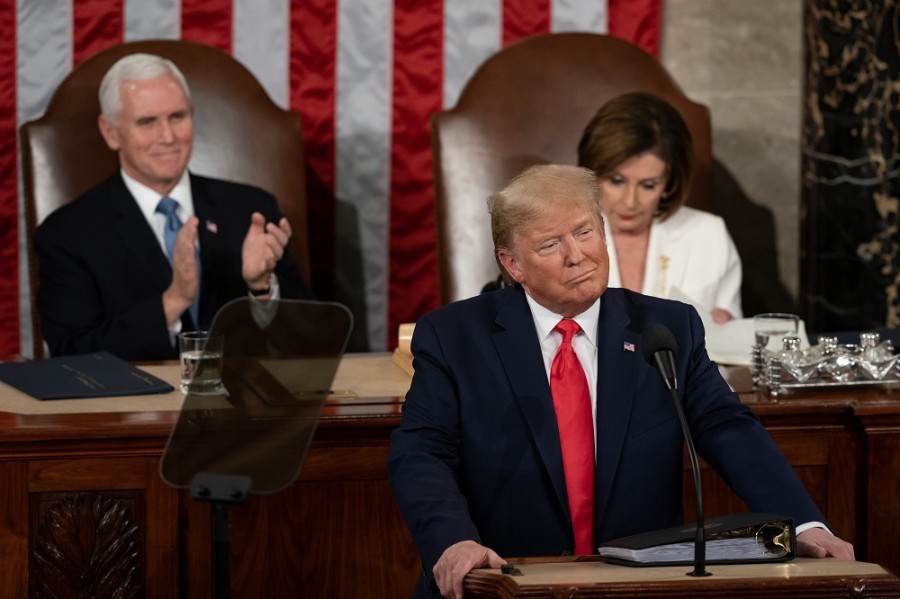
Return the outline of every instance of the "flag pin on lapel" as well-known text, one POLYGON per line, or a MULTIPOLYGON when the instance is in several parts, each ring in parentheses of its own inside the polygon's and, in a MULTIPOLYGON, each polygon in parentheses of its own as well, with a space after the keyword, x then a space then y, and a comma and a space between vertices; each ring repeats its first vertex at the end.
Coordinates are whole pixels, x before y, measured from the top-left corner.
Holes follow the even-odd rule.
POLYGON ((205 224, 206 228, 210 233, 217 234, 218 231, 216 223, 213 222, 207 219, 205 224))
POLYGON ((635 347, 633 343, 626 341, 625 341, 623 345, 623 351, 633 352, 635 351, 635 347))

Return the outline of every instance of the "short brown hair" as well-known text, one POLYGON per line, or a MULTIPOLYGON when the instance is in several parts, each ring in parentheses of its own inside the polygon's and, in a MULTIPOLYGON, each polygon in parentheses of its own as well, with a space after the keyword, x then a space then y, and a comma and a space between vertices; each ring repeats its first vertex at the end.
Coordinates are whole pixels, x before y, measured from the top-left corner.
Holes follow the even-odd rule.
POLYGON ((607 102, 597 112, 585 129, 578 147, 579 165, 592 169, 601 178, 606 177, 625 161, 646 152, 651 152, 666 164, 666 186, 658 208, 659 215, 664 219, 673 213, 685 202, 693 167, 693 147, 691 135, 683 119, 676 109, 664 100, 650 93, 636 92, 619 96, 607 102))

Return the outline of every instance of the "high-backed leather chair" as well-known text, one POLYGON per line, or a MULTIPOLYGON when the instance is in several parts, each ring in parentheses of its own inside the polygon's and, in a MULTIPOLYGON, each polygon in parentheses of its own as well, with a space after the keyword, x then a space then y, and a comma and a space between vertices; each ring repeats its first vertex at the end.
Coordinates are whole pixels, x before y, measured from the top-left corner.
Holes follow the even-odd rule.
POLYGON ((587 123, 604 102, 626 92, 641 91, 654 93, 670 102, 682 114, 692 134, 697 161, 688 204, 712 212, 712 159, 709 109, 688 99, 657 60, 633 45, 613 37, 587 33, 559 33, 536 36, 508 46, 484 62, 466 84, 455 107, 432 116, 432 138, 436 195, 437 240, 442 303, 477 295, 483 286, 497 277, 498 268, 494 259, 486 199, 527 166, 539 163, 577 164, 577 145, 587 123))
POLYGON ((244 66, 222 51, 192 42, 168 40, 152 40, 121 44, 99 53, 75 68, 58 87, 42 117, 20 127, 23 183, 35 358, 43 356, 43 344, 35 302, 37 278, 37 268, 32 245, 32 233, 48 214, 110 176, 118 167, 118 156, 107 148, 98 130, 99 102, 97 93, 102 76, 116 60, 128 54, 141 52, 156 54, 172 60, 184 74, 189 86, 194 110, 194 144, 189 169, 197 174, 257 185, 273 194, 293 229, 292 248, 303 275, 309 280, 309 260, 303 141, 298 114, 275 105, 257 80, 244 66))

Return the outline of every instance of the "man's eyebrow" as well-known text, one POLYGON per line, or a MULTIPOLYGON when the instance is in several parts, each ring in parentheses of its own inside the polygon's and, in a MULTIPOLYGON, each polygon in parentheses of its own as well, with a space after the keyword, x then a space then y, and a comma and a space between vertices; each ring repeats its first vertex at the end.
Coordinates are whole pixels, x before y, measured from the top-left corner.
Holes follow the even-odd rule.
POLYGON ((593 226, 593 224, 590 218, 586 218, 575 225, 574 229, 581 229, 589 226, 593 226))
POLYGON ((539 245, 548 241, 559 239, 560 235, 555 233, 549 233, 540 235, 535 238, 532 245, 539 245))

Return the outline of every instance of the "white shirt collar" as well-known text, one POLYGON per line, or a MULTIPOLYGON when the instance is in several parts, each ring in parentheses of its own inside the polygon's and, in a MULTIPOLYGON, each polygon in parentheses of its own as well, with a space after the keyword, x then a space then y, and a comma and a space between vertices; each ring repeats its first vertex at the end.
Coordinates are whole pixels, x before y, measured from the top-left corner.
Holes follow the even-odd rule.
MULTIPOLYGON (((137 181, 121 169, 120 171, 126 187, 134 198, 148 222, 152 223, 162 215, 155 215, 156 208, 162 196, 156 191, 137 181)), ((178 182, 168 195, 179 203, 178 215, 183 223, 194 213, 189 173, 186 169, 178 182)))
MULTIPOLYGON (((532 313, 539 339, 544 340, 550 336, 558 323, 564 317, 551 311, 537 302, 526 291, 526 298, 532 313)), ((583 332, 583 336, 589 341, 592 346, 596 347, 601 297, 598 298, 588 309, 573 318, 579 325, 583 332)))

